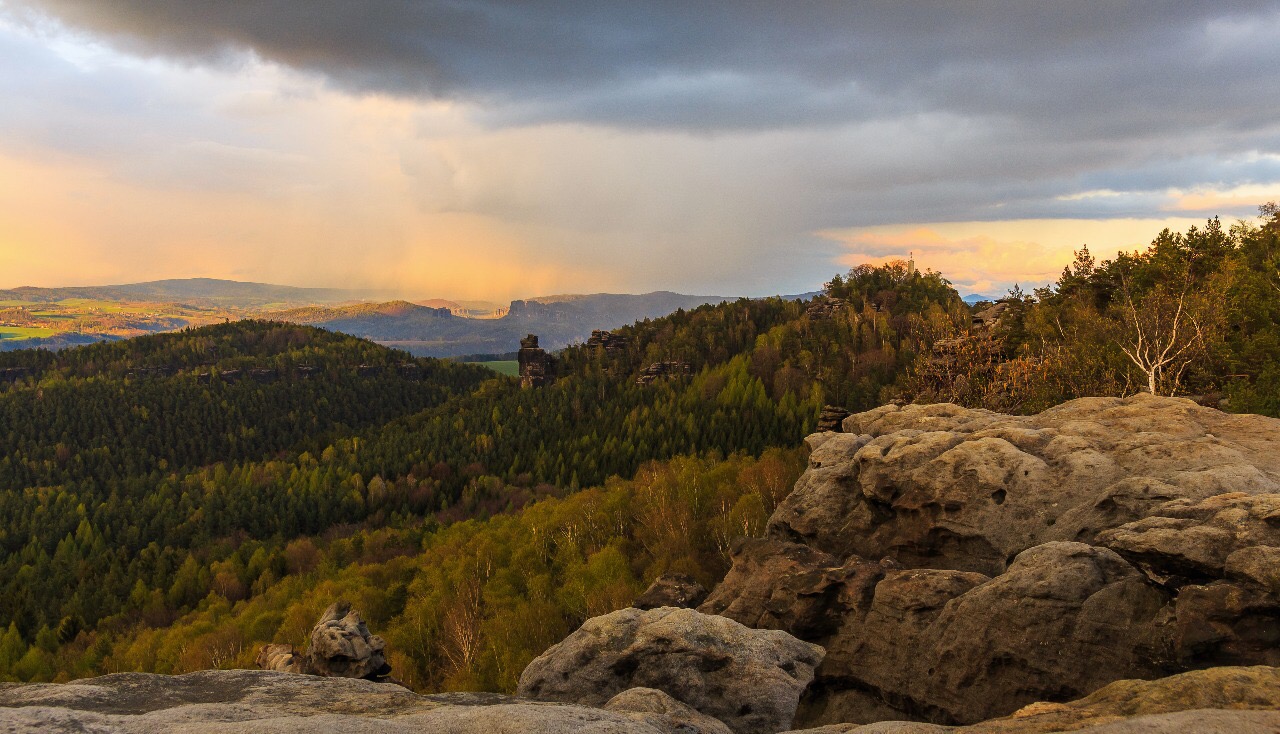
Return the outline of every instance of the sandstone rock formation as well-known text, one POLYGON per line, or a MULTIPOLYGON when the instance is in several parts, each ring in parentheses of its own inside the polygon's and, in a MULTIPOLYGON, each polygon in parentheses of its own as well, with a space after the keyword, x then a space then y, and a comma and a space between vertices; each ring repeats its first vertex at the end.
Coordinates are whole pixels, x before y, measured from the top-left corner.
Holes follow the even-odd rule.
POLYGON ((674 379, 688 376, 692 374, 692 365, 685 361, 664 361, 652 363, 644 369, 637 378, 636 383, 643 386, 651 385, 660 379, 674 379))
POLYGON ((833 318, 845 310, 848 305, 844 299, 833 297, 817 297, 813 301, 806 310, 806 316, 812 320, 825 320, 833 318))
POLYGON ((384 656, 385 642, 381 637, 372 634, 357 611, 344 601, 338 601, 326 609, 310 634, 309 647, 305 654, 294 650, 292 645, 270 644, 263 647, 256 658, 256 665, 264 670, 331 677, 360 678, 375 681, 385 681, 391 669, 384 656))
POLYGON ((335 732, 359 734, 416 734, 423 731, 450 734, 562 734, 567 731, 588 734, 727 734, 722 725, 674 704, 663 710, 649 696, 632 694, 610 710, 521 700, 493 694, 446 694, 420 696, 398 686, 360 680, 238 670, 199 672, 180 676, 122 673, 65 684, 0 685, 0 730, 9 734, 113 733, 132 734, 227 734, 253 731, 280 734, 335 732))
POLYGON ((536 699, 599 706, 625 690, 637 687, 657 688, 702 713, 720 720, 737 734, 770 734, 789 728, 800 696, 824 654, 821 648, 778 631, 749 629, 727 618, 702 614, 694 610, 665 607, 646 611, 630 608, 588 620, 580 629, 530 663, 521 676, 517 695, 536 699))
POLYGON ((629 342, 625 336, 606 330, 593 330, 586 342, 586 346, 610 355, 625 352, 629 342))
POLYGON ((829 405, 824 405, 820 413, 816 431, 821 432, 843 432, 843 422, 851 413, 847 410, 841 407, 829 405))
POLYGON ((1129 680, 1115 682, 1082 699, 1068 703, 1034 703, 1007 717, 958 728, 908 722, 883 722, 871 725, 831 725, 805 731, 804 734, 937 734, 944 732, 970 734, 1046 734, 1050 732, 1076 731, 1104 734, 1167 732, 1171 734, 1184 732, 1236 734, 1271 734, 1280 729, 1280 668, 1260 667, 1227 667, 1191 672, 1153 681, 1129 680))
POLYGON ((293 645, 285 644, 269 644, 262 647, 255 659, 255 663, 260 669, 269 671, 302 674, 308 673, 308 667, 304 656, 296 651, 293 645))
MULTIPOLYGON (((127 673, 63 684, 0 684, 0 730, 12 734, 112 732, 127 734, 229 734, 233 732, 397 734, 424 732, 452 734, 729 734, 729 728, 656 690, 639 688, 622 692, 601 708, 523 700, 494 694, 443 694, 420 696, 398 686, 353 679, 324 678, 255 671, 206 671, 179 676, 127 673)), ((1119 681, 1072 703, 1034 703, 1008 717, 958 729, 914 722, 884 722, 867 726, 851 724, 833 725, 790 734, 1041 734, 1077 730, 1094 734, 1173 734, 1177 733, 1272 734, 1280 727, 1280 668, 1250 667, 1197 671, 1154 681, 1119 681)))
POLYGON ((707 589, 690 576, 683 574, 664 574, 655 580, 633 603, 633 607, 644 610, 666 607, 693 608, 701 604, 708 594, 707 589))
POLYGON ((1158 677, 1213 665, 1280 665, 1280 607, 1276 563, 1280 549, 1280 420, 1220 413, 1183 399, 1141 397, 1076 400, 1032 417, 1007 416, 949 405, 887 406, 845 419, 844 432, 811 435, 810 467, 768 522, 768 537, 735 545, 731 572, 699 609, 757 627, 784 630, 828 649, 797 718, 804 724, 910 719, 946 724, 967 724, 1010 713, 1035 701, 1065 701, 1084 696, 1115 680, 1158 677))
POLYGON ((732 734, 731 730, 723 723, 694 709, 663 692, 655 689, 638 687, 627 690, 615 696, 606 703, 603 708, 610 711, 638 714, 653 714, 659 717, 657 724, 676 727, 681 730, 695 731, 707 734, 732 734))
POLYGON ((311 632, 307 657, 310 673, 321 676, 374 679, 388 675, 391 669, 384 656, 385 643, 381 637, 371 634, 360 615, 343 600, 330 605, 311 632))
POLYGON ((517 354, 521 384, 525 388, 538 388, 549 384, 554 378, 553 359, 539 345, 537 335, 530 334, 520 340, 520 348, 517 354))

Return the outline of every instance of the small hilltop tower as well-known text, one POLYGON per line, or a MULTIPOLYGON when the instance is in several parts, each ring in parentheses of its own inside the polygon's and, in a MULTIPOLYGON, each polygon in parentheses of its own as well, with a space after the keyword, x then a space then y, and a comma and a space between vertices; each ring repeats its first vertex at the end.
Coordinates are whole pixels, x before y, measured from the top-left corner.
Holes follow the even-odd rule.
POLYGON ((916 265, 914 260, 913 251, 909 253, 909 258, 907 262, 907 275, 909 276, 913 275, 917 272, 916 265))

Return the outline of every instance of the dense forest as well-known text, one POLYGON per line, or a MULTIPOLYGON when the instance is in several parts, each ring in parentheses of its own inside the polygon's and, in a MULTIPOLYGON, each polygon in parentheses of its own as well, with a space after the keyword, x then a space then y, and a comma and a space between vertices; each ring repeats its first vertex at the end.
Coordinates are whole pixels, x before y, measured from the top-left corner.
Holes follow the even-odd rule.
POLYGON ((321 609, 339 595, 352 600, 389 641, 397 676, 415 688, 509 690, 525 662, 587 617, 625 604, 658 573, 678 569, 711 583, 723 572, 732 539, 755 534, 804 464, 800 443, 826 402, 861 411, 889 401, 953 401, 1017 412, 1035 411, 1073 397, 1151 391, 1185 394, 1229 410, 1280 414, 1280 212, 1265 206, 1261 222, 1160 233, 1147 250, 1098 263, 1085 248, 1054 285, 969 308, 941 275, 896 264, 861 266, 831 280, 825 295, 809 302, 747 299, 675 313, 615 330, 608 346, 576 345, 557 353, 555 382, 534 390, 480 366, 421 359, 351 337, 284 323, 245 321, 51 353, 31 350, 0 357, 0 679, 63 679, 119 670, 180 671, 251 664, 257 646, 270 641, 299 643, 321 609), (645 384, 636 377, 658 361, 688 366, 645 384))
MULTIPOLYGON (((633 476, 648 462, 679 457, 759 456, 773 447, 793 447, 811 429, 829 390, 849 398, 852 384, 867 407, 922 345, 913 320, 866 303, 864 310, 809 316, 806 304, 779 299, 745 300, 677 313, 619 330, 624 348, 572 347, 558 354, 558 380, 533 391, 481 367, 412 357, 349 337, 287 324, 247 321, 59 352, 18 352, 0 358, 11 383, 0 388, 3 452, 0 462, 0 619, 7 622, 0 672, 17 678, 46 677, 67 668, 49 663, 48 648, 81 645, 147 626, 163 626, 218 597, 233 603, 254 599, 287 575, 286 550, 304 538, 319 545, 381 529, 428 535, 440 526, 517 511, 530 502, 633 476), (635 376, 651 361, 688 361, 690 373, 639 385, 635 376)), ((964 308, 938 275, 908 277, 899 268, 891 285, 905 294, 928 289, 959 314, 964 308)))

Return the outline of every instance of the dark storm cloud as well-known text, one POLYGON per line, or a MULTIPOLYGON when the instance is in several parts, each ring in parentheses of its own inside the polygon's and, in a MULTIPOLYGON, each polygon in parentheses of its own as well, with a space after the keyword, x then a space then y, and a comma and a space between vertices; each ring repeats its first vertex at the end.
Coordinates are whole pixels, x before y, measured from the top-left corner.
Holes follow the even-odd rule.
MULTIPOLYGON (((295 167, 305 190, 315 181, 345 180, 307 173, 317 146, 358 160, 367 148, 342 125, 310 129, 330 96, 329 90, 464 102, 461 108, 407 103, 409 121, 368 136, 394 150, 387 158, 422 212, 480 216, 542 258, 602 273, 627 270, 634 288, 674 287, 693 292, 765 292, 785 276, 797 292, 823 280, 852 241, 863 255, 912 252, 911 240, 819 236, 841 228, 1006 220, 1167 218, 1176 214, 1249 216, 1258 203, 1231 191, 1280 191, 1280 2, 1127 2, 958 0, 953 2, 484 2, 469 0, 0 0, 0 26, 19 29, 0 41, 0 103, 0 151, 45 148, 111 160, 121 180, 255 192, 280 190, 295 167), (267 130, 227 106, 259 86, 276 97, 267 130), (79 64, 44 41, 101 50, 96 40, 125 52, 126 63, 79 64), (249 60, 249 54, 304 73, 278 73, 319 102, 292 106, 274 67, 249 60), (182 63, 137 64, 133 56, 153 56, 182 63)), ((974 254, 977 270, 990 255, 974 254)))
POLYGON ((21 0, 17 2, 145 52, 209 60, 244 48, 295 68, 317 71, 349 89, 480 101, 496 124, 570 120, 621 126, 713 130, 829 124, 931 111, 1012 117, 1066 134, 1123 138, 1228 119, 1233 133, 1272 124, 1278 90, 1271 81, 1280 62, 1275 3, 1103 2, 792 2, 541 2, 286 0, 195 2, 187 0, 21 0))

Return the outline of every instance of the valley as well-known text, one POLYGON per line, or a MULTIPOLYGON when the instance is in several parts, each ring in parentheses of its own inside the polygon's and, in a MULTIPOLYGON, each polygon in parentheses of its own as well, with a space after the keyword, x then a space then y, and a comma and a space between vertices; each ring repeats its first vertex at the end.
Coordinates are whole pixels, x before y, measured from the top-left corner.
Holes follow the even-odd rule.
MULTIPOLYGON (((1108 668, 1061 662, 1032 689, 1026 674, 1004 673, 1000 659, 972 658, 993 693, 979 701, 956 701, 946 685, 931 688, 861 662, 880 639, 902 634, 916 641, 896 652, 926 665, 942 665, 958 642, 928 621, 945 599, 980 599, 1088 558, 1111 578, 1096 593, 1183 607, 1166 589, 1105 554, 1156 564, 1133 539, 1151 512, 1175 512, 1151 499, 1123 499, 1124 513, 1102 517, 1059 503, 1042 530, 999 530, 1075 479, 1031 476, 1036 466, 1069 463, 1032 439, 1118 421, 1106 436, 1136 432, 1151 439, 1190 415, 1203 435, 1266 443, 1275 422, 1228 412, 1276 415, 1280 289, 1268 288, 1280 262, 1280 220, 1226 233, 1213 221, 1184 233, 1160 233, 1147 251, 1098 263, 1083 249, 1053 287, 970 307, 941 275, 894 262, 835 275, 819 297, 728 300, 647 318, 548 353, 543 386, 522 389, 511 362, 423 358, 334 330, 253 318, 54 351, 21 349, 0 355, 0 637, 0 676, 17 681, 68 680, 125 670, 172 674, 252 666, 264 643, 302 645, 315 618, 338 597, 350 601, 384 637, 395 678, 415 691, 515 691, 528 664, 583 623, 625 609, 655 579, 677 573, 715 591, 702 612, 816 641, 828 652, 796 714, 812 724, 905 717, 961 724, 1008 713, 1025 702, 1085 694, 1115 679, 1269 657, 1253 616, 1239 617, 1231 648, 1185 648, 1200 663, 1150 669, 1139 642, 1108 668), (1141 303, 1158 303, 1185 262, 1197 264, 1180 297, 1199 325, 1176 372, 1150 375, 1124 351, 1140 329, 1172 341, 1178 335, 1133 321, 1141 303), (861 636, 838 631, 840 615, 901 614, 813 600, 880 598, 916 578, 913 625, 861 636), (867 495, 864 508, 842 505, 842 476, 907 471, 905 461, 944 462, 971 451, 978 490, 934 464, 885 482, 916 494, 867 495), (990 479, 1006 465, 1027 466, 1027 478, 990 479), (1215 327, 1214 314, 1247 314, 1233 329, 1215 327), (847 463, 872 439, 886 452, 847 463), (1033 457, 1003 456, 993 447, 1020 444, 1033 457), (794 573, 820 586, 811 592, 789 586, 794 573)), ((458 318, 427 306, 396 304, 302 308, 294 319, 458 318)), ((1217 565, 1194 580, 1253 588, 1258 571, 1224 577, 1217 565)), ((1162 459, 1139 472, 1181 482, 1162 459)), ((1271 610, 1271 592, 1251 590, 1253 609, 1271 610)), ((1265 446, 1249 464, 1270 478, 1265 446)), ((1095 452, 1128 454, 1094 436, 1095 452)), ((1133 471, 1115 469, 1119 497, 1133 471)), ((1214 487, 1232 488, 1227 466, 1214 487)), ((1181 561, 1160 556, 1173 574, 1181 561)))
POLYGON ((555 349, 586 340, 592 329, 609 329, 730 298, 658 292, 640 295, 613 294, 563 295, 513 301, 508 307, 482 301, 420 300, 389 299, 386 293, 352 290, 301 288, 209 279, 188 279, 115 286, 59 288, 18 288, 0 292, 0 351, 33 348, 53 349, 250 318, 259 318, 314 326, 369 339, 417 356, 452 357, 475 354, 499 354, 515 350, 526 333, 541 333, 545 344, 555 349))

